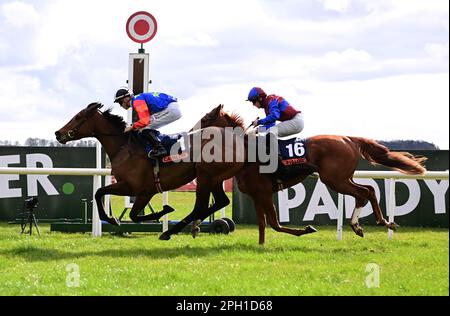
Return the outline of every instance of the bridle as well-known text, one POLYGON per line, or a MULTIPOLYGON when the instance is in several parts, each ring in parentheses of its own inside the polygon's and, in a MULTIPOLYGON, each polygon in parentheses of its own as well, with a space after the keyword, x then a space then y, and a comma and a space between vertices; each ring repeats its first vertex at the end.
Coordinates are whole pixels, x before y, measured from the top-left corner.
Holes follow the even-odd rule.
MULTIPOLYGON (((72 140, 76 135, 76 134, 84 123, 86 123, 89 119, 88 117, 84 116, 81 120, 74 128, 69 130, 66 134, 67 138, 70 140, 72 140)), ((96 133, 92 132, 88 137, 104 136, 108 136, 115 137, 122 136, 125 134, 123 133, 118 133, 114 134, 108 133, 96 133)), ((101 113, 100 111, 97 112, 101 113)))
POLYGON ((72 129, 67 132, 67 136, 69 139, 73 139, 80 128, 87 120, 88 122, 88 118, 84 116, 82 120, 72 129))

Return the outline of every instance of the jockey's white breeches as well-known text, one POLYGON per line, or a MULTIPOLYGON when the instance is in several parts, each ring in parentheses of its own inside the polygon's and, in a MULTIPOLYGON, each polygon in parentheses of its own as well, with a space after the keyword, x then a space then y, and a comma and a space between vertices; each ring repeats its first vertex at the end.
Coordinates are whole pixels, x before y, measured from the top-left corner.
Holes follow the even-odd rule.
POLYGON ((159 129, 159 128, 169 124, 181 118, 181 113, 178 102, 173 102, 169 104, 167 108, 162 111, 152 114, 150 124, 143 128, 144 129, 159 129))
POLYGON ((291 119, 280 123, 272 127, 268 130, 268 132, 273 133, 279 137, 284 137, 299 133, 304 129, 304 118, 302 113, 299 113, 291 119))

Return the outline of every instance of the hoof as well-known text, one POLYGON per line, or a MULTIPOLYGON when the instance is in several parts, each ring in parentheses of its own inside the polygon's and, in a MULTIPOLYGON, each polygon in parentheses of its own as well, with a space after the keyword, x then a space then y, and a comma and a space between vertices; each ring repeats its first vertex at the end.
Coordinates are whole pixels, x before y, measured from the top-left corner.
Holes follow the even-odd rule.
POLYGON ((356 224, 354 225, 350 225, 352 229, 355 233, 357 235, 363 238, 364 237, 364 233, 362 228, 358 225, 360 224, 356 224))
POLYGON ((313 227, 314 226, 309 225, 305 228, 305 233, 309 234, 310 233, 314 233, 318 231, 313 227))
POLYGON ((200 232, 200 228, 198 227, 194 228, 193 228, 191 233, 193 238, 195 239, 199 234, 200 232))
POLYGON ((389 224, 388 222, 386 226, 390 229, 394 231, 396 231, 399 226, 399 225, 394 222, 390 222, 389 224))
POLYGON ((108 217, 104 219, 101 220, 103 220, 110 224, 114 226, 120 226, 120 221, 116 218, 118 217, 113 216, 112 218, 108 217))
POLYGON ((164 205, 163 208, 164 215, 165 214, 167 214, 172 212, 175 211, 173 208, 168 205, 164 205))
POLYGON ((166 232, 165 232, 161 234, 159 238, 159 240, 170 240, 171 238, 170 234, 169 234, 166 232))
POLYGON ((192 222, 192 226, 191 233, 192 237, 195 239, 200 232, 200 227, 198 226, 202 223, 201 222, 200 220, 196 220, 192 222))

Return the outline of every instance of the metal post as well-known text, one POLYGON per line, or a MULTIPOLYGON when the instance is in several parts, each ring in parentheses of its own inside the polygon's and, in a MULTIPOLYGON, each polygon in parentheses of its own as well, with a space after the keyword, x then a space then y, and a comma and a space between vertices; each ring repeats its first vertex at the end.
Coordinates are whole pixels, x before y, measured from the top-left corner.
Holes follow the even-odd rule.
MULTIPOLYGON (((110 217, 114 214, 112 214, 111 203, 111 196, 109 195, 105 195, 105 211, 110 217)), ((112 181, 112 177, 110 176, 105 176, 105 186, 107 186, 111 185, 112 181)))
MULTIPOLYGON (((101 185, 101 177, 100 175, 97 175, 93 176, 93 204, 92 211, 93 209, 92 218, 92 236, 94 237, 98 237, 102 235, 102 229, 101 222, 99 218, 97 205, 95 201, 95 194, 100 187, 101 185)), ((100 169, 102 167, 101 164, 101 145, 97 140, 96 147, 96 168, 100 169)))
MULTIPOLYGON (((164 232, 168 230, 168 214, 165 214, 163 217, 163 226, 162 231, 164 232)), ((166 205, 168 205, 168 192, 163 192, 162 194, 163 206, 166 205)))
MULTIPOLYGON (((396 179, 393 178, 389 179, 389 200, 387 204, 387 213, 389 222, 393 222, 394 221, 395 211, 395 180, 396 179)), ((388 230, 388 238, 390 241, 393 237, 393 230, 389 229, 388 230)))
POLYGON ((343 223, 344 211, 344 195, 339 193, 338 196, 338 207, 337 226, 337 240, 342 240, 343 223))
MULTIPOLYGON (((221 218, 225 218, 226 216, 226 207, 224 207, 220 210, 221 218)), ((223 181, 222 184, 223 189, 225 192, 225 181, 223 181)))
POLYGON ((87 224, 88 222, 87 216, 88 218, 87 211, 87 199, 83 199, 81 200, 84 205, 84 223, 87 224))

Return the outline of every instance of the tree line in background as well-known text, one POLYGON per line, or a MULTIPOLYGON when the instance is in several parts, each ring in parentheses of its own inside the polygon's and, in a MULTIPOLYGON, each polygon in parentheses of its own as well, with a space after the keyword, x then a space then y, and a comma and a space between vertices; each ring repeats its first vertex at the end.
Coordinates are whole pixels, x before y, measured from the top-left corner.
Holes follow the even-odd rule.
POLYGON ((16 141, 0 141, 0 146, 15 146, 38 147, 96 147, 96 140, 80 140, 71 142, 64 145, 59 143, 55 140, 51 140, 38 138, 28 138, 23 145, 16 141))
POLYGON ((436 145, 432 143, 426 141, 420 140, 393 140, 391 141, 379 141, 379 144, 380 143, 392 150, 439 150, 440 148, 436 145))
MULTIPOLYGON (((23 145, 16 141, 0 141, 0 146, 16 146, 39 147, 95 147, 97 141, 93 140, 80 140, 71 142, 65 145, 61 144, 55 140, 50 140, 38 138, 28 138, 23 145)), ((378 141, 382 144, 392 150, 439 150, 440 148, 434 144, 426 141, 420 140, 393 140, 391 141, 378 141)))

